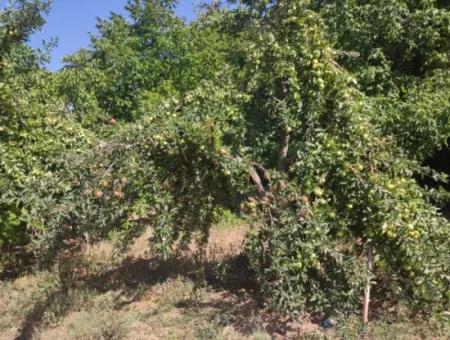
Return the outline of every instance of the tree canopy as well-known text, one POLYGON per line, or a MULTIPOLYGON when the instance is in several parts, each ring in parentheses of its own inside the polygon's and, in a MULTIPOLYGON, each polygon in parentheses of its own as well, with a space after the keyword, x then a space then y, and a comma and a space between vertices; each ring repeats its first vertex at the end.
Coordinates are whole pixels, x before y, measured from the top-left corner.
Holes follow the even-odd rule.
POLYGON ((224 208, 249 217, 255 225, 246 242, 246 254, 269 306, 293 314, 305 311, 357 310, 367 276, 371 276, 389 300, 408 299, 412 305, 423 310, 444 310, 450 304, 450 223, 440 210, 450 196, 444 187, 448 176, 425 165, 437 151, 450 147, 450 4, 446 1, 424 0, 258 0, 205 4, 199 18, 188 24, 174 14, 175 0, 128 0, 128 17, 115 14, 98 22, 98 34, 91 37, 91 46, 65 58, 65 68, 52 74, 41 65, 46 57, 26 45, 29 35, 44 24, 43 15, 50 7, 45 1, 16 0, 0 12, 0 244, 6 265, 15 261, 14 253, 19 245, 43 264, 52 260, 52 255, 64 249, 67 239, 78 237, 94 242, 116 235, 122 250, 149 225, 154 229, 153 246, 163 258, 169 256, 176 245, 184 246, 194 239, 204 245, 210 227, 224 208), (376 269, 369 274, 365 258, 369 248, 375 251, 376 269), (435 186, 424 185, 423 178, 433 178, 435 186))

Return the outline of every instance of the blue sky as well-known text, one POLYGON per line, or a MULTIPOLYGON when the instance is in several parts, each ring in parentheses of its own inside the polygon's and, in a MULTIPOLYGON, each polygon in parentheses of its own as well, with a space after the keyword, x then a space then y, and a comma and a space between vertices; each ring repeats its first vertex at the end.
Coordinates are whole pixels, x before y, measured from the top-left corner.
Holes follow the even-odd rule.
MULTIPOLYGON (((54 0, 52 11, 47 17, 47 23, 40 32, 35 33, 32 37, 30 43, 34 47, 38 47, 42 46, 42 40, 48 41, 52 38, 59 38, 58 46, 52 51, 52 60, 48 67, 52 70, 56 70, 61 67, 61 60, 65 55, 73 53, 82 47, 87 47, 90 43, 88 32, 95 32, 96 17, 107 18, 111 12, 120 13, 124 13, 124 6, 127 0, 54 0)), ((200 3, 200 0, 180 0, 177 10, 178 15, 185 17, 188 21, 194 19, 194 6, 200 3)), ((1 4, 7 0, 0 0, 1 4)))

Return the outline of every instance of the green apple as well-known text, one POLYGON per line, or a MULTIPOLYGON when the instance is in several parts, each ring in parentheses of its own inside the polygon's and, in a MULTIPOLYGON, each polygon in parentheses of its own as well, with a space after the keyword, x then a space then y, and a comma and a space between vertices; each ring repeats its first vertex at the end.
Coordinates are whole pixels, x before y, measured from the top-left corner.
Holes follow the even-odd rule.
POLYGON ((390 240, 394 240, 397 236, 395 232, 388 230, 386 234, 387 236, 390 240))
POLYGON ((324 190, 319 187, 315 187, 314 190, 314 194, 319 197, 323 196, 324 194, 324 190))
POLYGON ((247 203, 248 207, 250 207, 252 209, 256 208, 256 203, 253 201, 247 203))
POLYGON ((227 153, 228 153, 226 148, 222 147, 220 150, 220 154, 223 156, 227 155, 227 153))

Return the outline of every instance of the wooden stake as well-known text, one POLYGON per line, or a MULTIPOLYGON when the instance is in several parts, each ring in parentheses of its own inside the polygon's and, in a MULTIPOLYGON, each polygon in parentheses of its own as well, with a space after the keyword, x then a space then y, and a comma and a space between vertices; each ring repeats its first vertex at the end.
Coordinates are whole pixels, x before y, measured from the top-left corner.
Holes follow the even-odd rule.
POLYGON ((367 324, 369 320, 369 314, 370 294, 371 282, 372 278, 373 266, 373 250, 371 245, 369 245, 368 252, 368 262, 369 276, 368 274, 365 290, 364 304, 363 311, 363 320, 364 324, 367 324))

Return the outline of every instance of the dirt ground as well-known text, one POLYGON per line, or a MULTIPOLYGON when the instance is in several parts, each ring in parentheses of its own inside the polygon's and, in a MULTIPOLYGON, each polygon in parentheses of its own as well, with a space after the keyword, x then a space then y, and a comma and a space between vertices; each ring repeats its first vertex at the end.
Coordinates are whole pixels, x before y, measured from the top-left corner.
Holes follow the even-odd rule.
POLYGON ((0 340, 19 339, 225 339, 330 339, 343 338, 391 339, 395 337, 401 339, 448 339, 450 327, 430 320, 425 324, 409 320, 393 323, 384 320, 376 321, 368 328, 363 329, 358 318, 350 319, 333 329, 325 330, 320 326, 320 320, 304 317, 293 321, 265 310, 262 302, 258 300, 258 295, 242 253, 244 238, 250 227, 245 224, 221 224, 212 229, 206 252, 195 256, 195 245, 162 263, 153 258, 149 249, 150 229, 134 243, 126 257, 119 261, 112 261, 113 249, 110 243, 104 243, 93 246, 67 261, 59 261, 52 271, 38 272, 0 283, 0 340))

